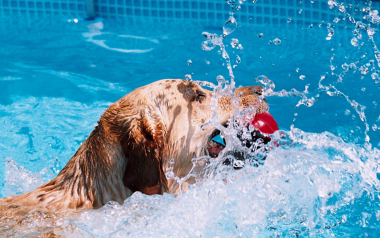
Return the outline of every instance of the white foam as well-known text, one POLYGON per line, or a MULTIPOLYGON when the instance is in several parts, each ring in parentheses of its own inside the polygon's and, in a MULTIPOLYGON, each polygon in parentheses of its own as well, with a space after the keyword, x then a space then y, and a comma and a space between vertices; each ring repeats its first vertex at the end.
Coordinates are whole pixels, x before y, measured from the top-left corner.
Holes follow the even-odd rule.
MULTIPOLYGON (((78 220, 66 221, 77 229, 78 234, 119 237, 127 236, 140 237, 160 236, 167 237, 184 237, 195 236, 214 237, 241 236, 245 237, 287 234, 297 230, 299 235, 329 234, 330 230, 323 226, 332 222, 341 222, 343 216, 350 215, 346 213, 330 217, 332 213, 336 213, 342 210, 354 211, 361 208, 350 204, 356 200, 365 197, 370 198, 380 186, 377 177, 380 151, 376 149, 370 151, 354 145, 346 144, 339 138, 328 134, 313 134, 297 132, 302 135, 302 139, 297 139, 291 147, 278 147, 269 152, 264 166, 255 167, 247 166, 243 170, 235 171, 226 166, 214 167, 213 175, 201 180, 176 198, 169 194, 149 196, 136 192, 121 205, 113 202, 98 210, 83 212, 78 220)), ((378 213, 373 211, 373 218, 378 213)), ((68 235, 73 233, 68 230, 68 235)))

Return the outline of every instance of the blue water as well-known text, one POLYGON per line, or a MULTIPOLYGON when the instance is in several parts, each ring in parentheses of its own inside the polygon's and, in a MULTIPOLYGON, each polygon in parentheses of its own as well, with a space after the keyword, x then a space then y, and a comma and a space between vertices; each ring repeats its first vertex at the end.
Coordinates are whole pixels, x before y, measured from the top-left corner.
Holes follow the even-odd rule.
MULTIPOLYGON (((224 237, 280 236, 285 237, 310 236, 324 237, 363 236, 376 237, 380 232, 377 225, 380 219, 379 184, 380 130, 379 87, 371 77, 372 71, 362 75, 359 69, 348 71, 341 83, 332 73, 341 74, 343 64, 355 62, 358 68, 374 60, 375 70, 379 69, 374 54, 373 47, 364 30, 360 48, 352 45, 353 27, 343 28, 347 24, 333 23, 334 35, 328 41, 327 21, 312 27, 305 25, 294 26, 292 22, 286 25, 272 26, 243 25, 223 40, 232 62, 238 66, 233 71, 237 85, 260 85, 255 78, 264 75, 275 83, 275 92, 296 90, 302 93, 308 85, 307 98, 321 96, 310 108, 304 105, 296 106, 302 98, 273 96, 267 98, 272 114, 285 134, 289 146, 279 147, 270 152, 264 166, 258 168, 247 166, 242 171, 228 171, 228 184, 222 174, 204 179, 176 198, 171 195, 151 196, 136 193, 121 205, 112 203, 98 210, 82 212, 76 219, 63 221, 63 226, 70 225, 76 228, 74 236, 115 236, 224 237), (325 76, 323 86, 335 86, 344 96, 331 96, 317 86, 321 76, 325 76), (364 107, 364 118, 352 107, 352 99, 364 107), (233 49, 230 43, 234 37, 243 45, 243 50, 233 49), (368 126, 369 143, 365 143, 366 133, 366 122, 368 126), (281 39, 281 44, 272 43, 275 38, 281 39), (241 63, 236 63, 236 55, 241 56, 241 63)), ((210 51, 202 51, 203 31, 221 35, 225 18, 218 24, 206 24, 190 22, 154 22, 136 18, 135 19, 86 21, 80 18, 77 24, 71 19, 30 19, 23 21, 16 19, 1 19, 0 32, 0 122, 0 197, 28 191, 53 178, 67 162, 92 130, 103 111, 112 103, 135 88, 163 78, 183 78, 189 73, 193 79, 214 82, 219 74, 229 79, 228 71, 217 47, 210 51)), ((380 43, 377 31, 374 36, 375 45, 380 43)), ((333 9, 341 19, 342 14, 333 9)))

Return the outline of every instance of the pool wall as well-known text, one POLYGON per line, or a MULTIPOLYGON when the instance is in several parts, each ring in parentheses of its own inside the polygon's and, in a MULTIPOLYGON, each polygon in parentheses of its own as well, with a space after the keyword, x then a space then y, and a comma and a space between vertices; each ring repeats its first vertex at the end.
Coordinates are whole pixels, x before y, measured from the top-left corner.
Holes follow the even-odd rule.
POLYGON ((38 17, 57 16, 80 17, 87 17, 86 0, 41 0, 43 1, 35 0, 0 0, 0 14, 3 16, 16 16, 20 15, 32 18, 38 17))
MULTIPOLYGON (((30 17, 63 16, 78 18, 98 17, 105 18, 142 17, 154 20, 192 20, 210 23, 215 22, 225 21, 228 17, 231 7, 223 0, 146 0, 34 0, 0 0, 0 14, 4 16, 26 15, 30 17)), ((332 10, 329 9, 328 1, 316 0, 258 0, 254 5, 251 1, 241 5, 241 9, 237 10, 236 16, 239 24, 249 23, 259 25, 274 25, 287 23, 290 19, 294 23, 288 26, 317 24, 323 22, 332 22, 337 15, 337 7, 332 10)), ((361 10, 369 4, 367 1, 346 1, 346 4, 352 4, 354 10, 352 15, 357 19, 361 19, 364 14, 361 10)), ((372 2, 372 7, 376 7, 380 6, 380 2, 372 2)), ((353 25, 347 19, 346 25, 353 25)))

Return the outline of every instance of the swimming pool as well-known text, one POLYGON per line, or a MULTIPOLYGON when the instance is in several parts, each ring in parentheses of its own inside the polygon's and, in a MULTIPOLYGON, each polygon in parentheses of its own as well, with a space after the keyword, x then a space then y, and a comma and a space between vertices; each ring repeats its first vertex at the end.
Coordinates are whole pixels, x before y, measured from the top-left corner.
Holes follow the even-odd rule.
MULTIPOLYGON (((333 1, 316 1, 317 7, 311 1, 261 2, 245 2, 234 14, 240 26, 223 40, 231 60, 237 85, 257 85, 263 74, 272 81, 267 88, 270 111, 293 145, 280 147, 270 152, 264 166, 250 167, 230 172, 231 183, 226 184, 221 176, 204 180, 176 198, 170 195, 146 196, 137 192, 122 205, 112 203, 96 211, 84 211, 75 219, 62 221, 63 226, 72 225, 77 236, 154 236, 189 237, 316 236, 375 236, 380 233, 377 223, 380 219, 378 171, 380 140, 379 80, 375 74, 378 67, 373 44, 380 44, 377 31, 373 36, 374 41, 368 41, 371 31, 362 29, 354 36, 355 26, 344 13, 341 6, 357 20, 371 13, 373 18, 362 22, 378 31, 378 21, 375 12, 363 12, 369 3, 359 2, 350 8, 348 3, 335 6, 333 1)), ((202 50, 205 32, 221 35, 231 7, 228 3, 206 1, 207 11, 202 11, 202 1, 193 1, 196 8, 186 18, 185 3, 181 4, 180 18, 176 18, 176 2, 171 6, 165 2, 162 18, 159 4, 144 7, 145 1, 138 1, 142 6, 124 7, 132 10, 133 18, 122 18, 117 7, 102 1, 97 6, 104 19, 86 20, 77 16, 86 15, 77 7, 72 18, 71 13, 54 16, 17 12, 17 16, 9 12, 1 19, 0 34, 1 52, 0 93, 0 197, 28 191, 53 178, 66 163, 92 130, 103 111, 112 103, 135 88, 163 78, 183 78, 189 73, 193 79, 215 82, 218 74, 229 80, 226 62, 218 52, 219 45, 210 51, 202 50), (146 10, 150 17, 143 15, 146 10)), ((32 220, 29 229, 21 232, 28 235, 41 224, 32 220)), ((3 1, 1 7, 3 13, 13 5, 5 6, 3 1)), ((373 10, 379 8, 377 3, 373 3, 373 10)), ((226 25, 231 31, 234 25, 226 25)))

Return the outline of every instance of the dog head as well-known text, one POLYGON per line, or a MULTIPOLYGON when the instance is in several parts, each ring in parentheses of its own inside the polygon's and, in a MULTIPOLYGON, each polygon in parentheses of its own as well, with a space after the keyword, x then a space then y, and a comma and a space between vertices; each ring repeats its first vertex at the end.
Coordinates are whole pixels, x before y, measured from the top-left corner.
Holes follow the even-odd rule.
MULTIPOLYGON (((154 194, 172 190, 167 187, 165 173, 169 160, 174 160, 174 173, 181 178, 188 173, 192 166, 192 158, 215 153, 209 145, 212 136, 217 133, 217 129, 212 125, 204 126, 212 117, 213 111, 217 111, 217 117, 222 125, 226 123, 236 109, 232 102, 232 97, 224 96, 218 99, 217 107, 213 108, 213 103, 212 92, 201 87, 195 83, 183 80, 161 80, 137 89, 126 96, 110 107, 103 116, 101 122, 105 121, 110 129, 118 138, 128 163, 124 178, 124 184, 133 191, 145 191, 157 186, 157 190, 153 189, 154 194)), ((268 111, 268 106, 265 100, 259 100, 262 88, 257 86, 235 89, 235 95, 238 99, 238 107, 242 108, 252 106, 256 112, 268 111)))

